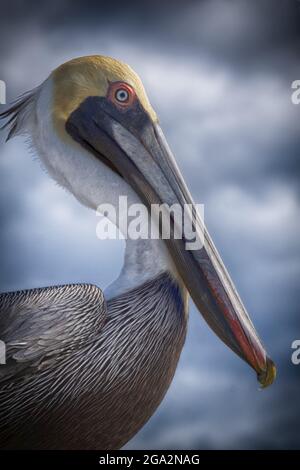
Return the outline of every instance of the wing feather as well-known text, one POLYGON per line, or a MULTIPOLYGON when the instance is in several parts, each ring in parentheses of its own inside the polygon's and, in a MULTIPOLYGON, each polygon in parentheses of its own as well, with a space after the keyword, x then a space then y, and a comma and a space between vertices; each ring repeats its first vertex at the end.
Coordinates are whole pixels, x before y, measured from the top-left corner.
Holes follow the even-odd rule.
POLYGON ((69 285, 43 288, 0 294, 0 338, 6 345, 6 364, 0 366, 0 381, 6 380, 28 368, 46 366, 87 344, 98 334, 105 322, 107 310, 106 305, 102 291, 97 286, 86 284, 69 285))

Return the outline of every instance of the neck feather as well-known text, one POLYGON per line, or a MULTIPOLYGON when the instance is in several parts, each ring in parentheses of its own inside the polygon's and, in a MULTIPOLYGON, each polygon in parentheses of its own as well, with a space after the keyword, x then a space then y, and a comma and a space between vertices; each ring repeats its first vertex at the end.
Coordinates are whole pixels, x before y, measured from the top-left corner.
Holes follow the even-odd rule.
POLYGON ((105 298, 108 300, 124 293, 148 281, 157 277, 164 272, 169 272, 176 276, 175 268, 164 244, 162 240, 154 240, 148 239, 146 240, 127 240, 125 250, 124 263, 119 276, 114 282, 105 289, 105 298))

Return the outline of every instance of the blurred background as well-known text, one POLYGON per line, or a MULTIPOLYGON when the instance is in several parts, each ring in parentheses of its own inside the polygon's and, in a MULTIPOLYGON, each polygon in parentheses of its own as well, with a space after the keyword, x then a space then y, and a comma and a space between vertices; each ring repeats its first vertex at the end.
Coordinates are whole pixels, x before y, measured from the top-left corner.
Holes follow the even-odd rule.
MULTIPOLYGON (((7 102, 42 82, 56 66, 74 57, 93 54, 109 55, 129 63, 142 78, 150 99, 196 202, 204 203, 206 223, 261 336, 270 354, 278 366, 278 379, 272 387, 261 392, 252 371, 215 337, 192 304, 188 336, 174 381, 160 408, 143 429, 126 445, 128 449, 169 449, 300 448, 300 367, 291 363, 291 343, 300 337, 299 301, 300 251, 300 132, 300 107, 291 103, 291 83, 300 77, 299 55, 300 37, 300 3, 295 0, 236 0, 108 2, 71 0, 25 1, 10 0, 1 3, 0 26, 0 78, 7 84, 7 102)), ((97 218, 49 179, 21 137, 0 146, 0 290, 4 291, 74 282, 92 282, 103 288, 117 276, 122 264, 124 241, 99 241, 95 234, 97 218)))

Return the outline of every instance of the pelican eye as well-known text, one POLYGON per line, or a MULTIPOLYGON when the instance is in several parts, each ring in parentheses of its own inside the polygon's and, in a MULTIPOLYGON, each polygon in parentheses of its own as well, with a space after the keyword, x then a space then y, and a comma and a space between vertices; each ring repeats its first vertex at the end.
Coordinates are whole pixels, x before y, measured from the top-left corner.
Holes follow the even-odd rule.
POLYGON ((126 109, 132 105, 136 99, 136 95, 134 90, 129 84, 122 82, 111 82, 108 91, 107 96, 110 101, 114 103, 117 107, 121 108, 126 109))
POLYGON ((120 88, 115 91, 115 98, 118 102, 123 103, 127 103, 129 100, 129 91, 124 88, 120 88))

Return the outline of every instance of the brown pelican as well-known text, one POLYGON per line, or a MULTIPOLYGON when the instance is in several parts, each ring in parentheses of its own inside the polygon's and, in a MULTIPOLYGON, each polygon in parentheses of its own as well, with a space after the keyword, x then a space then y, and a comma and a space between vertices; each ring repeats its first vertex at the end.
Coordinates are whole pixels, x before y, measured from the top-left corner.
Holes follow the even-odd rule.
MULTIPOLYGON (((165 240, 128 240, 123 268, 119 277, 104 294, 94 285, 66 285, 2 294, 0 300, 0 339, 6 343, 7 363, 0 366, 0 448, 22 448, 113 449, 122 447, 144 424, 158 407, 172 380, 185 339, 188 315, 188 292, 212 329, 231 349, 254 369, 262 386, 268 386, 275 378, 275 366, 267 355, 232 282, 200 218, 193 209, 194 227, 205 232, 204 246, 197 250, 186 250, 184 238, 165 240)), ((117 206, 119 195, 127 195, 129 203, 144 203, 148 208, 155 203, 194 204, 159 126, 157 117, 148 100, 140 79, 130 67, 109 57, 91 56, 72 60, 58 67, 41 86, 24 95, 2 114, 9 129, 8 139, 18 134, 27 134, 49 174, 83 204, 93 209, 103 202, 117 206)))

